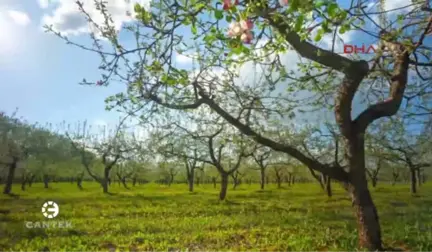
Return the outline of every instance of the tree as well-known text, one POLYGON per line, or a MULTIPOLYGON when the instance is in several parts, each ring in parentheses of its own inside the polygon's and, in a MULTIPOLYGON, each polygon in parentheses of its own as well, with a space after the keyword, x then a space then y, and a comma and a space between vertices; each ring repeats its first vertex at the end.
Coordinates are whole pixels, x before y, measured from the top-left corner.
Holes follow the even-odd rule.
POLYGON ((260 186, 261 190, 264 190, 265 183, 265 179, 266 169, 269 163, 268 164, 268 160, 270 157, 271 152, 269 148, 265 147, 258 147, 256 151, 251 155, 258 166, 258 167, 260 174, 260 186))
POLYGON ((125 188, 129 190, 130 189, 127 185, 127 184, 126 180, 132 177, 132 176, 135 172, 134 168, 136 168, 126 162, 124 163, 118 163, 115 167, 115 174, 120 183, 121 181, 121 183, 124 187, 125 188))
POLYGON ((108 193, 108 189, 110 182, 110 173, 115 164, 122 159, 126 159, 126 154, 130 155, 134 149, 130 147, 126 134, 122 129, 123 123, 126 118, 125 116, 120 122, 113 131, 108 131, 105 126, 102 131, 97 134, 91 132, 91 127, 87 126, 87 122, 83 123, 82 128, 78 127, 77 131, 72 137, 69 131, 66 134, 75 150, 79 152, 81 156, 81 163, 91 177, 101 185, 104 193, 108 193), (102 176, 98 176, 94 171, 95 168, 100 168, 100 166, 103 170, 102 176))
MULTIPOLYGON (((369 21, 376 9, 366 10, 362 1, 344 8, 335 1, 293 1, 284 1, 282 5, 276 1, 237 1, 235 5, 225 3, 222 10, 211 2, 195 1, 175 4, 160 2, 152 4, 149 10, 137 4, 135 8, 137 22, 128 28, 138 41, 136 48, 128 49, 120 44, 113 21, 110 16, 104 3, 95 2, 105 19, 104 24, 97 24, 85 10, 81 1, 77 3, 91 25, 113 44, 112 51, 102 51, 98 36, 93 35, 95 47, 80 47, 98 53, 102 58, 101 68, 107 72, 100 81, 91 84, 106 85, 117 76, 128 85, 127 94, 115 96, 110 100, 114 106, 125 108, 129 105, 133 107, 139 101, 146 103, 150 102, 169 109, 186 110, 206 106, 219 115, 245 135, 263 145, 292 156, 309 168, 344 184, 351 196, 359 228, 359 244, 371 250, 382 250, 381 231, 377 210, 368 189, 365 158, 365 136, 368 126, 379 119, 395 115, 401 106, 405 92, 416 89, 421 90, 422 83, 408 83, 409 67, 414 67, 420 82, 428 79, 426 68, 432 65, 423 55, 428 53, 429 47, 423 45, 426 35, 430 33, 432 22, 430 18, 431 9, 418 1, 404 8, 410 15, 401 15, 398 22, 388 23, 385 15, 393 10, 385 10, 385 1, 380 1, 381 22, 369 21), (283 98, 271 99, 276 84, 285 85, 289 77, 293 81, 289 91, 313 91, 316 95, 309 104, 332 109, 345 152, 346 167, 318 162, 289 143, 274 140, 265 133, 276 115, 290 115, 294 109, 288 107, 299 102, 287 99, 286 106, 280 104, 283 98), (379 51, 374 55, 371 68, 365 59, 353 59, 339 54, 335 49, 337 34, 343 33, 352 30, 380 39, 379 51), (255 87, 237 85, 230 79, 201 78, 205 69, 225 68, 227 77, 233 77, 233 69, 249 60, 261 63, 266 67, 263 71, 264 81, 255 87), (194 72, 196 78, 190 78, 188 70, 176 67, 171 59, 173 52, 189 52, 193 46, 188 46, 186 42, 193 42, 197 50, 200 69, 194 72), (389 85, 379 88, 380 95, 355 117, 352 113, 354 98, 377 80, 382 80, 389 85), (290 76, 278 56, 290 48, 309 61, 301 67, 304 76, 290 76), (256 43, 252 44, 253 38, 252 29, 257 33, 256 39, 269 38, 262 54, 256 55, 256 43), (252 125, 247 116, 234 116, 234 110, 253 111, 254 116, 266 119, 252 125), (321 48, 315 44, 327 35, 333 38, 331 48, 321 48), (224 17, 229 22, 233 21, 226 36, 220 29, 224 17), (191 38, 183 38, 184 31, 180 26, 191 27, 191 38), (124 62, 127 73, 119 69, 119 62, 124 62), (336 96, 333 103, 328 102, 328 97, 336 96), (205 13, 213 13, 214 19, 208 17, 205 13)), ((78 45, 51 28, 46 27, 72 45, 78 45)))
POLYGON ((230 174, 233 180, 233 190, 235 190, 239 184, 240 185, 242 183, 242 179, 245 175, 247 173, 243 172, 238 171, 240 170, 235 170, 234 172, 230 174))
POLYGON ((7 116, 2 113, 0 116, 0 165, 7 167, 7 175, 3 192, 5 194, 12 194, 12 186, 14 179, 16 170, 20 162, 22 162, 26 160, 31 150, 31 140, 32 128, 25 124, 21 121, 15 117, 15 112, 11 117, 7 116))
POLYGON ((244 139, 242 136, 237 136, 232 134, 228 127, 221 126, 217 119, 212 122, 212 126, 209 126, 208 122, 203 122, 209 133, 204 135, 196 132, 190 131, 177 124, 176 127, 186 133, 191 137, 196 140, 194 148, 199 148, 199 146, 207 147, 207 151, 206 155, 193 156, 193 157, 183 154, 183 157, 190 158, 206 163, 215 167, 218 172, 221 179, 221 185, 219 197, 220 200, 225 200, 227 192, 229 176, 231 176, 235 173, 235 178, 239 178, 240 173, 237 173, 243 159, 251 155, 251 151, 247 152, 244 139))
POLYGON ((184 157, 183 158, 186 170, 186 173, 189 189, 190 192, 193 192, 194 181, 195 175, 195 170, 198 169, 202 170, 203 168, 204 167, 200 167, 197 160, 198 158, 198 154, 196 149, 194 149, 192 158, 184 157))
POLYGON ((277 185, 278 185, 278 188, 281 188, 282 181, 284 170, 285 172, 285 166, 278 165, 274 165, 272 166, 274 173, 275 177, 277 185))
POLYGON ((406 130, 408 126, 406 120, 399 118, 394 118, 381 125, 380 129, 383 133, 377 140, 381 147, 387 150, 385 158, 391 162, 397 163, 401 163, 409 169, 411 185, 411 192, 416 195, 417 191, 417 185, 419 181, 419 174, 422 168, 430 167, 432 164, 426 160, 427 151, 426 147, 430 142, 429 136, 423 132, 415 132, 406 130))
MULTIPOLYGON (((339 144, 340 140, 340 136, 335 127, 329 123, 325 123, 325 125, 322 129, 315 127, 305 127, 303 133, 303 137, 300 138, 302 148, 310 157, 318 162, 332 166, 340 167, 344 168, 346 166, 341 158, 339 144)), ((308 166, 308 169, 313 178, 319 183, 321 187, 326 193, 328 197, 332 197, 331 176, 324 173, 320 173, 308 166)))

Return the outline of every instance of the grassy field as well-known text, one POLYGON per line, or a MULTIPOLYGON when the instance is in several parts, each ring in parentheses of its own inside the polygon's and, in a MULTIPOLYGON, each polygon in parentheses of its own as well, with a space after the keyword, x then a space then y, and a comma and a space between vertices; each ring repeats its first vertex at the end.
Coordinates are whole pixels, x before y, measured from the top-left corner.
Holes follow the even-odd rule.
MULTIPOLYGON (((188 193, 186 185, 174 185, 170 187, 153 184, 141 185, 127 190, 115 184, 110 188, 113 195, 102 195, 100 187, 96 184, 84 183, 85 191, 79 191, 74 184, 63 183, 53 183, 50 189, 44 189, 42 184, 36 184, 23 193, 16 184, 14 188, 20 197, 0 196, 0 250, 39 251, 48 249, 52 251, 77 251, 104 250, 131 251, 156 250, 160 251, 191 250, 259 250, 263 251, 322 250, 357 250, 357 239, 356 226, 349 197, 335 184, 335 195, 329 200, 316 184, 297 184, 291 187, 277 189, 272 185, 264 191, 258 190, 258 185, 243 185, 234 191, 229 189, 227 202, 217 201, 217 190, 210 185, 196 187, 196 192, 188 193), (31 229, 26 227, 25 221, 58 221, 69 220, 74 227, 65 229, 31 229), (49 220, 44 218, 41 212, 41 205, 48 200, 53 200, 60 205, 60 213, 55 219, 49 220)), ((432 251, 432 184, 423 185, 417 198, 410 196, 408 185, 398 185, 394 187, 382 184, 372 191, 380 215, 385 245, 405 250, 432 251)))

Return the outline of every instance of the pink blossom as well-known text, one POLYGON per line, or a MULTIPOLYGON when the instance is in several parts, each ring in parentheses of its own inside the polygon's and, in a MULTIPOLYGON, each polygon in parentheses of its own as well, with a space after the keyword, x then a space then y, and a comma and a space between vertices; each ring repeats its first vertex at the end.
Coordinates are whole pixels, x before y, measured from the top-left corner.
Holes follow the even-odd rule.
POLYGON ((253 22, 249 19, 247 20, 242 20, 240 23, 241 28, 245 31, 250 30, 253 28, 253 22))
MULTIPOLYGON (((232 0, 223 0, 223 10, 227 10, 233 6, 232 0)), ((239 4, 239 0, 235 0, 234 3, 234 5, 238 5, 239 4)))
POLYGON ((231 23, 229 26, 228 31, 228 36, 231 37, 240 36, 243 32, 243 31, 240 24, 236 22, 235 23, 231 23))
POLYGON ((231 0, 223 0, 223 10, 229 10, 227 9, 231 8, 232 4, 231 0))
POLYGON ((246 32, 241 35, 241 39, 244 43, 249 44, 250 44, 253 38, 253 34, 249 31, 246 32))
POLYGON ((282 6, 287 6, 288 5, 288 1, 290 0, 281 0, 279 1, 282 6))

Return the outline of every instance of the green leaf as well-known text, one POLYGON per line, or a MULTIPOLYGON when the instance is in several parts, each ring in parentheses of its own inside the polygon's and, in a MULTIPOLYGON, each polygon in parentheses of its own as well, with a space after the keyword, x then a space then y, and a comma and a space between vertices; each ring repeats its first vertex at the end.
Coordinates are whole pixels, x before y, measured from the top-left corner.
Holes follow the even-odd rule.
POLYGON ((299 7, 300 3, 300 1, 298 0, 292 0, 288 3, 290 3, 290 11, 297 11, 299 7))
POLYGON ((204 38, 204 41, 209 45, 211 45, 216 39, 216 37, 212 34, 208 34, 210 35, 206 35, 204 38))
POLYGON ((315 42, 319 42, 321 40, 324 33, 324 30, 321 28, 320 28, 317 33, 314 39, 315 42))
POLYGON ((339 13, 339 20, 342 21, 346 20, 347 16, 348 16, 348 12, 347 11, 343 11, 339 13))
POLYGON ((398 15, 397 17, 397 21, 399 25, 403 25, 403 24, 405 17, 404 15, 398 15))
POLYGON ((249 54, 250 53, 250 49, 245 46, 240 47, 242 48, 242 52, 245 54, 249 54))
POLYGON ((191 23, 191 21, 189 17, 187 17, 183 20, 182 24, 186 26, 189 26, 191 23))
POLYGON ((335 18, 337 13, 338 7, 339 6, 335 3, 333 2, 329 4, 327 8, 327 13, 329 14, 330 18, 335 18))
POLYGON ((216 19, 219 20, 223 19, 223 12, 220 10, 215 10, 215 14, 214 14, 216 19))
POLYGON ((225 19, 229 24, 232 20, 232 16, 228 15, 225 17, 225 19))
POLYGON ((202 9, 206 6, 204 3, 199 3, 195 5, 195 9, 197 10, 202 9))
POLYGON ((296 32, 299 32, 300 31, 303 24, 304 18, 304 16, 303 15, 299 15, 299 16, 296 21, 295 26, 295 28, 294 28, 296 32))
POLYGON ((194 22, 191 27, 191 31, 195 36, 197 33, 197 28, 194 22))
POLYGON ((315 7, 318 8, 320 8, 325 5, 325 2, 323 1, 318 1, 315 3, 315 7))
POLYGON ((234 54, 238 54, 237 55, 242 53, 243 52, 243 48, 241 47, 243 47, 241 44, 239 45, 238 46, 233 48, 233 49, 234 54))
POLYGON ((134 6, 134 10, 136 13, 140 13, 142 10, 141 6, 139 5, 141 4, 136 3, 134 6))

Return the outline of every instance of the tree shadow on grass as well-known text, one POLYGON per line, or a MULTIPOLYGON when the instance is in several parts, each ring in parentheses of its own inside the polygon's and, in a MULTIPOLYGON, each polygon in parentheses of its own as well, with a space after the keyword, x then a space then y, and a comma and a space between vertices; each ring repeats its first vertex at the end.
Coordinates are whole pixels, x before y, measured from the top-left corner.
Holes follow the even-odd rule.
POLYGON ((229 205, 240 205, 242 204, 234 201, 229 200, 225 200, 220 203, 223 203, 229 205))
POLYGON ((19 194, 9 193, 7 194, 5 194, 12 198, 17 199, 21 198, 20 197, 20 195, 19 194))
POLYGON ((410 251, 409 249, 405 249, 393 247, 387 247, 383 249, 385 250, 383 251, 410 251))

